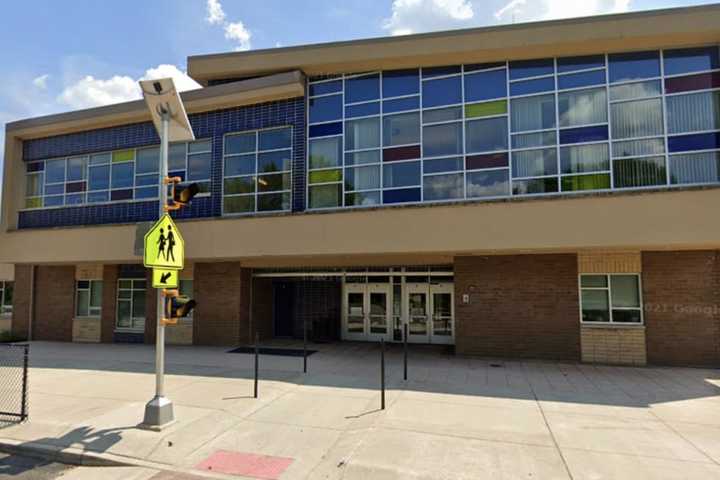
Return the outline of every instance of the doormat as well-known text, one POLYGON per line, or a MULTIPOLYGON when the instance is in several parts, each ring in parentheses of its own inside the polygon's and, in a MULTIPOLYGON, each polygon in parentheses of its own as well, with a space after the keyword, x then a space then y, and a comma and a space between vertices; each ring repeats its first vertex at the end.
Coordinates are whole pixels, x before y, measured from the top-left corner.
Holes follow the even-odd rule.
MULTIPOLYGON (((303 357, 303 349, 286 348, 268 347, 259 347, 259 354, 266 355, 297 357, 303 357)), ((254 354, 255 350, 253 346, 242 346, 229 351, 226 353, 237 353, 254 354)), ((317 350, 313 350, 307 349, 307 355, 309 356, 317 352, 317 350)))
POLYGON ((231 475, 238 475, 266 480, 276 480, 293 462, 292 458, 270 456, 222 450, 218 450, 204 461, 194 467, 201 470, 231 475))

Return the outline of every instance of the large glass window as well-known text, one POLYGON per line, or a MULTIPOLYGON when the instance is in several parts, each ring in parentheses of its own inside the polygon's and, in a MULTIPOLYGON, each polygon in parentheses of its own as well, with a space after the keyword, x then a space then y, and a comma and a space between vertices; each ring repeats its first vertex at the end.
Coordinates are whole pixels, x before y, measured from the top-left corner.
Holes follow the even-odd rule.
POLYGON ((0 281, 0 316, 12 314, 13 310, 13 297, 14 283, 9 281, 0 281))
POLYGON ((119 279, 117 286, 117 300, 116 329, 120 330, 143 331, 146 317, 146 280, 142 279, 119 279))
POLYGON ((102 291, 103 284, 102 280, 81 280, 76 283, 76 311, 75 313, 77 317, 98 317, 101 315, 102 303, 102 291))
MULTIPOLYGON (((279 128, 228 134, 224 138, 223 171, 223 214, 244 214, 267 211, 290 211, 292 155, 292 127, 279 128)), ((320 147, 323 153, 317 153, 317 162, 332 161, 326 156, 331 154, 331 149, 326 145, 320 147)))
POLYGON ((639 324, 643 322, 640 282, 639 274, 610 274, 608 275, 580 275, 581 310, 582 312, 581 321, 589 323, 624 324, 639 324))
MULTIPOLYGON (((134 148, 88 155, 29 162, 26 166, 26 208, 70 206, 118 201, 157 199, 159 185, 159 147, 134 148)), ((172 144, 169 150, 169 174, 199 184, 201 193, 209 194, 210 186, 211 144, 209 140, 200 140, 195 142, 172 144)))

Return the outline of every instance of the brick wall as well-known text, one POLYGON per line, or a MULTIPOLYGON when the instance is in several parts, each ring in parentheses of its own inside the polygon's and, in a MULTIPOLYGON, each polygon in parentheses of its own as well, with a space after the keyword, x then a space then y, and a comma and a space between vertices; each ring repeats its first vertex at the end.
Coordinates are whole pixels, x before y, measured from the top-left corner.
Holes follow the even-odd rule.
POLYGON ((149 344, 154 344, 156 341, 157 315, 157 289, 152 288, 152 270, 147 268, 146 277, 146 308, 144 334, 144 343, 149 344))
POLYGON ((97 343, 101 341, 101 318, 75 318, 73 321, 73 330, 72 341, 80 343, 97 343))
POLYGON ((642 366, 646 364, 646 340, 644 327, 604 327, 583 325, 581 328, 582 362, 594 363, 628 365, 642 366))
POLYGON ((73 335, 74 302, 75 290, 75 266, 38 266, 36 270, 36 293, 34 301, 35 307, 33 330, 33 340, 58 341, 72 341, 73 335))
POLYGON ((194 320, 193 343, 197 345, 232 345, 249 342, 250 270, 242 269, 239 262, 219 262, 217 263, 196 263, 194 267, 194 287, 198 304, 194 312, 194 320))
POLYGON ((27 339, 28 336, 31 305, 30 305, 32 285, 31 286, 32 266, 28 265, 16 265, 14 276, 13 311, 11 330, 13 336, 18 338, 27 339))
POLYGON ((580 331, 577 274, 577 257, 573 254, 554 254, 550 255, 529 255, 474 257, 455 257, 456 353, 500 357, 509 357, 580 360, 580 331), (469 304, 463 304, 462 295, 469 294, 469 304))
POLYGON ((103 269, 103 290, 101 322, 101 341, 104 343, 112 343, 116 319, 116 312, 117 304, 116 300, 117 292, 117 284, 119 272, 119 265, 105 265, 103 269))
POLYGON ((719 251, 688 251, 684 252, 643 252, 643 296, 645 311, 648 362, 653 364, 715 366, 720 366, 720 315, 718 311, 719 289, 719 251))

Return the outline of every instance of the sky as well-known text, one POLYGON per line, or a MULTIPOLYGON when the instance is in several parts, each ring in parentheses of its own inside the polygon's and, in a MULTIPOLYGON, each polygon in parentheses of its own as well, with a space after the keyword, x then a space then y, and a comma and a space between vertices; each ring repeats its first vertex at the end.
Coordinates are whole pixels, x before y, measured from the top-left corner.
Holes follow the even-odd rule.
POLYGON ((14 120, 126 101, 141 98, 137 80, 172 76, 182 91, 197 88, 197 84, 185 74, 187 55, 272 48, 304 44, 462 28, 710 3, 713 1, 663 0, 296 0, 127 0, 110 2, 93 0, 25 0, 21 2, 4 2, 0 25, 0 78, 0 149, 4 148, 4 123, 14 120))

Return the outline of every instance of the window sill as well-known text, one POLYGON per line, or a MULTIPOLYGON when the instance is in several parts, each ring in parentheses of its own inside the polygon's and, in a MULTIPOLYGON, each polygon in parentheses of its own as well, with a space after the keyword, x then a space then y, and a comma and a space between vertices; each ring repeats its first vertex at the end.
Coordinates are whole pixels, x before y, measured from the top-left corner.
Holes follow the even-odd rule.
POLYGON ((645 329, 645 325, 641 323, 639 324, 606 323, 604 322, 581 322, 581 327, 587 328, 608 329, 645 329))

